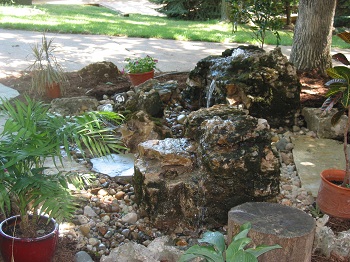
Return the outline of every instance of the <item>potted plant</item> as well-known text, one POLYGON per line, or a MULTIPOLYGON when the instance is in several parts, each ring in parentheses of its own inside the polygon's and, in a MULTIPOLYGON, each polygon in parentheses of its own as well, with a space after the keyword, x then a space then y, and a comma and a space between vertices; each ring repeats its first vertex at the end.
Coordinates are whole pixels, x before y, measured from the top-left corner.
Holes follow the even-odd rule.
POLYGON ((34 58, 34 62, 27 68, 31 71, 32 81, 31 89, 41 95, 46 94, 50 98, 58 98, 63 94, 65 90, 65 86, 68 82, 68 80, 63 69, 57 60, 54 54, 53 39, 47 40, 47 39, 44 33, 41 40, 41 45, 37 44, 32 47, 32 53, 34 58))
POLYGON ((23 261, 28 262, 51 261, 57 241, 58 229, 55 221, 60 222, 71 217, 75 209, 74 199, 69 188, 70 182, 77 186, 82 185, 83 178, 75 174, 58 172, 50 175, 45 174, 45 159, 52 158, 57 163, 63 163, 62 150, 70 157, 70 149, 73 145, 83 152, 87 151, 92 155, 101 156, 124 148, 106 123, 112 121, 117 124, 122 120, 121 116, 112 112, 89 112, 79 116, 65 117, 49 113, 49 106, 26 97, 25 101, 16 100, 12 102, 3 100, 0 108, 8 117, 4 126, 4 130, 0 135, 0 212, 7 216, 17 213, 18 215, 6 219, 0 223, 0 246, 2 255, 5 262, 15 261, 19 262, 23 261), (45 234, 46 227, 49 233, 45 234))
MULTIPOLYGON (((347 66, 335 66, 337 67, 327 69, 327 74, 333 78, 324 85, 331 87, 330 88, 326 95, 328 97, 322 106, 321 110, 325 112, 325 113, 332 109, 333 105, 340 101, 342 108, 331 118, 332 125, 336 124, 342 115, 347 111, 348 120, 344 132, 344 150, 346 165, 344 170, 338 170, 334 169, 324 170, 321 174, 321 182, 316 202, 322 212, 339 218, 350 219, 350 164, 349 153, 347 148, 348 142, 348 136, 350 124, 350 68, 348 67, 350 63, 346 57, 343 54, 339 53, 332 57, 347 66)), ((350 32, 344 32, 337 35, 342 39, 348 43, 350 43, 350 32)))
POLYGON ((128 76, 132 84, 132 85, 136 86, 154 77, 154 70, 156 69, 156 65, 159 61, 147 55, 146 57, 140 58, 126 58, 125 61, 127 63, 124 69, 128 76))

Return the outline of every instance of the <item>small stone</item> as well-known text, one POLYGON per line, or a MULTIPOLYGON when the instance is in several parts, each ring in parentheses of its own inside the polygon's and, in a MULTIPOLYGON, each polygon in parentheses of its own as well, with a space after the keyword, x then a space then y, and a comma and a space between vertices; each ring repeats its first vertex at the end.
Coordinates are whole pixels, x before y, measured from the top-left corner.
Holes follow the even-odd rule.
POLYGON ((89 217, 93 217, 97 216, 96 212, 89 206, 85 206, 84 209, 84 215, 89 217))
POLYGON ((130 233, 130 229, 124 229, 121 231, 122 232, 120 233, 126 237, 128 237, 130 233))
POLYGON ((181 124, 183 124, 186 119, 186 115, 182 114, 178 116, 177 117, 177 122, 181 124))
POLYGON ((94 247, 95 246, 96 246, 100 243, 98 239, 96 238, 89 238, 89 244, 94 247))
POLYGON ((138 218, 137 214, 133 212, 129 213, 122 217, 122 221, 123 223, 134 224, 137 222, 138 218))
POLYGON ((115 197, 119 200, 123 199, 125 195, 125 192, 124 191, 120 191, 116 193, 115 197))
POLYGON ((98 249, 101 250, 106 250, 106 246, 102 243, 100 245, 99 243, 98 249))
POLYGON ((93 262, 92 258, 90 256, 87 252, 84 251, 80 251, 76 253, 75 256, 75 262, 93 262))
POLYGON ((83 235, 83 236, 87 237, 89 235, 90 231, 90 226, 86 224, 85 225, 81 225, 79 228, 80 230, 83 235))
POLYGON ((181 239, 176 242, 176 246, 182 246, 183 247, 188 245, 189 244, 185 241, 187 240, 181 239))
POLYGON ((101 235, 105 235, 108 231, 106 227, 98 227, 98 230, 101 235))
POLYGON ((108 230, 104 236, 104 238, 108 238, 107 239, 112 237, 114 233, 112 230, 108 230))
POLYGON ((109 215, 104 215, 101 219, 102 222, 104 223, 108 223, 111 219, 109 215))
POLYGON ((101 189, 98 191, 98 195, 103 196, 109 195, 108 194, 108 193, 105 189, 101 189))

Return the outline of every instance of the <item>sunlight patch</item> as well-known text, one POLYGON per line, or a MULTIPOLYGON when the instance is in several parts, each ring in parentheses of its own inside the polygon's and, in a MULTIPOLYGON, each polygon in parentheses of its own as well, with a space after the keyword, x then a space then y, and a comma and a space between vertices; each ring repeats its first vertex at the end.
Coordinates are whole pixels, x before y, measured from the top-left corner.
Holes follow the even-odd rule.
POLYGON ((32 16, 40 14, 45 14, 45 12, 41 10, 34 8, 26 8, 6 7, 6 9, 5 7, 1 13, 5 13, 8 15, 10 14, 14 16, 32 16))

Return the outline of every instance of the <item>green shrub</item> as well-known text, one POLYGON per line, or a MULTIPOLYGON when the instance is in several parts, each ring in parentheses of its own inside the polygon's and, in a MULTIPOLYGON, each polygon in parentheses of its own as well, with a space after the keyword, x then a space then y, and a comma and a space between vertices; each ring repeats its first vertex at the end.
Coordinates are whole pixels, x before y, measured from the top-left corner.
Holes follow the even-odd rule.
POLYGON ((164 6, 159 9, 159 11, 167 15, 167 17, 174 18, 178 18, 188 20, 199 20, 216 19, 220 17, 221 13, 221 0, 189 0, 191 1, 185 0, 152 0, 150 1, 164 6))
POLYGON ((280 43, 281 39, 278 30, 282 28, 282 22, 279 16, 283 11, 283 7, 280 1, 260 0, 252 0, 248 1, 244 0, 231 0, 231 21, 233 25, 233 32, 236 32, 238 27, 237 24, 244 22, 249 22, 248 26, 256 40, 261 43, 261 48, 263 48, 265 42, 266 36, 268 31, 272 32, 276 37, 276 41, 277 47, 280 43))

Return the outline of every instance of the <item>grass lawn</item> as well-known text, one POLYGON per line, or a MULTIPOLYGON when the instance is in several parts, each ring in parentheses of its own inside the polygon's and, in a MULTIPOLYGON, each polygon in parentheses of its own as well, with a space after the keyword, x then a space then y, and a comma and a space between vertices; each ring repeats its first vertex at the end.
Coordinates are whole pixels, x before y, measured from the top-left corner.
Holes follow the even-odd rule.
MULTIPOLYGON (((87 5, 54 5, 42 4, 44 5, 20 6, 0 6, 0 28, 17 29, 36 31, 46 31, 64 33, 95 34, 135 37, 154 38, 200 41, 217 42, 230 42, 258 44, 247 27, 240 27, 237 33, 232 34, 232 24, 216 20, 200 21, 187 21, 151 16, 132 14, 128 17, 122 16, 116 12, 107 8, 87 5)), ((291 31, 281 31, 281 45, 291 45, 293 34, 291 31)), ((336 37, 333 40, 333 47, 350 48, 346 45, 336 37)), ((276 45, 276 40, 272 34, 266 38, 266 44, 276 45)))

